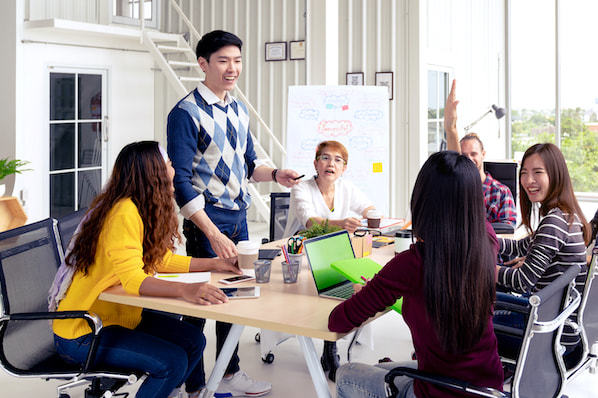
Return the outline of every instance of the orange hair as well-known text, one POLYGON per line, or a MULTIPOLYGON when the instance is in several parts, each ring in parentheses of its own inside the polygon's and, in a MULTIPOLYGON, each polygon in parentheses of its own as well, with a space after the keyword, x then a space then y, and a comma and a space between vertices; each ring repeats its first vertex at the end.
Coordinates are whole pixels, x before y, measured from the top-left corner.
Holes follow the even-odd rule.
POLYGON ((323 141, 319 143, 316 149, 316 153, 315 158, 318 159, 324 150, 324 149, 328 148, 332 150, 336 151, 340 153, 342 158, 345 160, 345 164, 348 163, 348 152, 345 146, 341 143, 337 141, 331 140, 323 141))

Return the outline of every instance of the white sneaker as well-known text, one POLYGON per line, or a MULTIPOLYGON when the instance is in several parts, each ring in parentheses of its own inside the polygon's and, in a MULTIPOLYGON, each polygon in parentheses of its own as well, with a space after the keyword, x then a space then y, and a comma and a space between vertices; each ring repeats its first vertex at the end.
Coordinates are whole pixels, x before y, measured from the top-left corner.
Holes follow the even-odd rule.
POLYGON ((240 370, 229 378, 223 378, 214 395, 215 398, 239 397, 239 396, 256 397, 268 394, 272 388, 271 383, 253 380, 244 371, 240 370))
POLYGON ((182 398, 186 397, 186 395, 183 389, 181 388, 175 388, 169 395, 168 397, 171 398, 182 398))

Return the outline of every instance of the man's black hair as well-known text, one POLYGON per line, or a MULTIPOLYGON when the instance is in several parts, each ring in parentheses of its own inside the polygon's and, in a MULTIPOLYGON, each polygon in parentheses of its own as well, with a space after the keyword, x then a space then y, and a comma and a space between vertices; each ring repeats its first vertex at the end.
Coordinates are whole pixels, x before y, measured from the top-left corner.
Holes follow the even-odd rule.
POLYGON ((201 57, 205 58, 208 62, 211 55, 224 47, 232 45, 238 47, 241 52, 243 42, 239 37, 232 33, 220 30, 214 30, 202 36, 202 37, 197 44, 196 49, 196 54, 197 58, 201 57))

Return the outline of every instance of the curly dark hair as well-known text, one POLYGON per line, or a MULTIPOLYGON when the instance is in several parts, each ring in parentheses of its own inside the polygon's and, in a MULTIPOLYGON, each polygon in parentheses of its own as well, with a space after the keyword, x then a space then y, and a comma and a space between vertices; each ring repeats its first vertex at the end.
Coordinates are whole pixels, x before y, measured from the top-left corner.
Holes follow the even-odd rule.
POLYGON ((166 164, 156 141, 142 141, 129 144, 122 149, 117 158, 110 178, 103 190, 91 203, 88 216, 76 238, 74 247, 66 259, 67 264, 86 274, 90 266, 94 263, 98 240, 107 216, 116 203, 123 199, 130 198, 137 207, 144 225, 143 242, 143 256, 144 268, 146 272, 154 271, 168 249, 174 249, 175 239, 180 241, 180 237, 173 199, 173 189, 172 182, 167 173, 166 164))

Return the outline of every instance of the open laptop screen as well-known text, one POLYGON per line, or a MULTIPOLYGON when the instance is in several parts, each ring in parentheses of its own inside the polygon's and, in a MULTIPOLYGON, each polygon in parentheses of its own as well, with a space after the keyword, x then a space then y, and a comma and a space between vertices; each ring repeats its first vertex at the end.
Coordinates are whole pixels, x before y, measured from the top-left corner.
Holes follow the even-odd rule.
POLYGON ((355 257, 349 236, 347 230, 337 232, 306 240, 304 246, 313 275, 318 292, 347 280, 345 277, 330 267, 330 264, 335 261, 353 258, 355 257))

